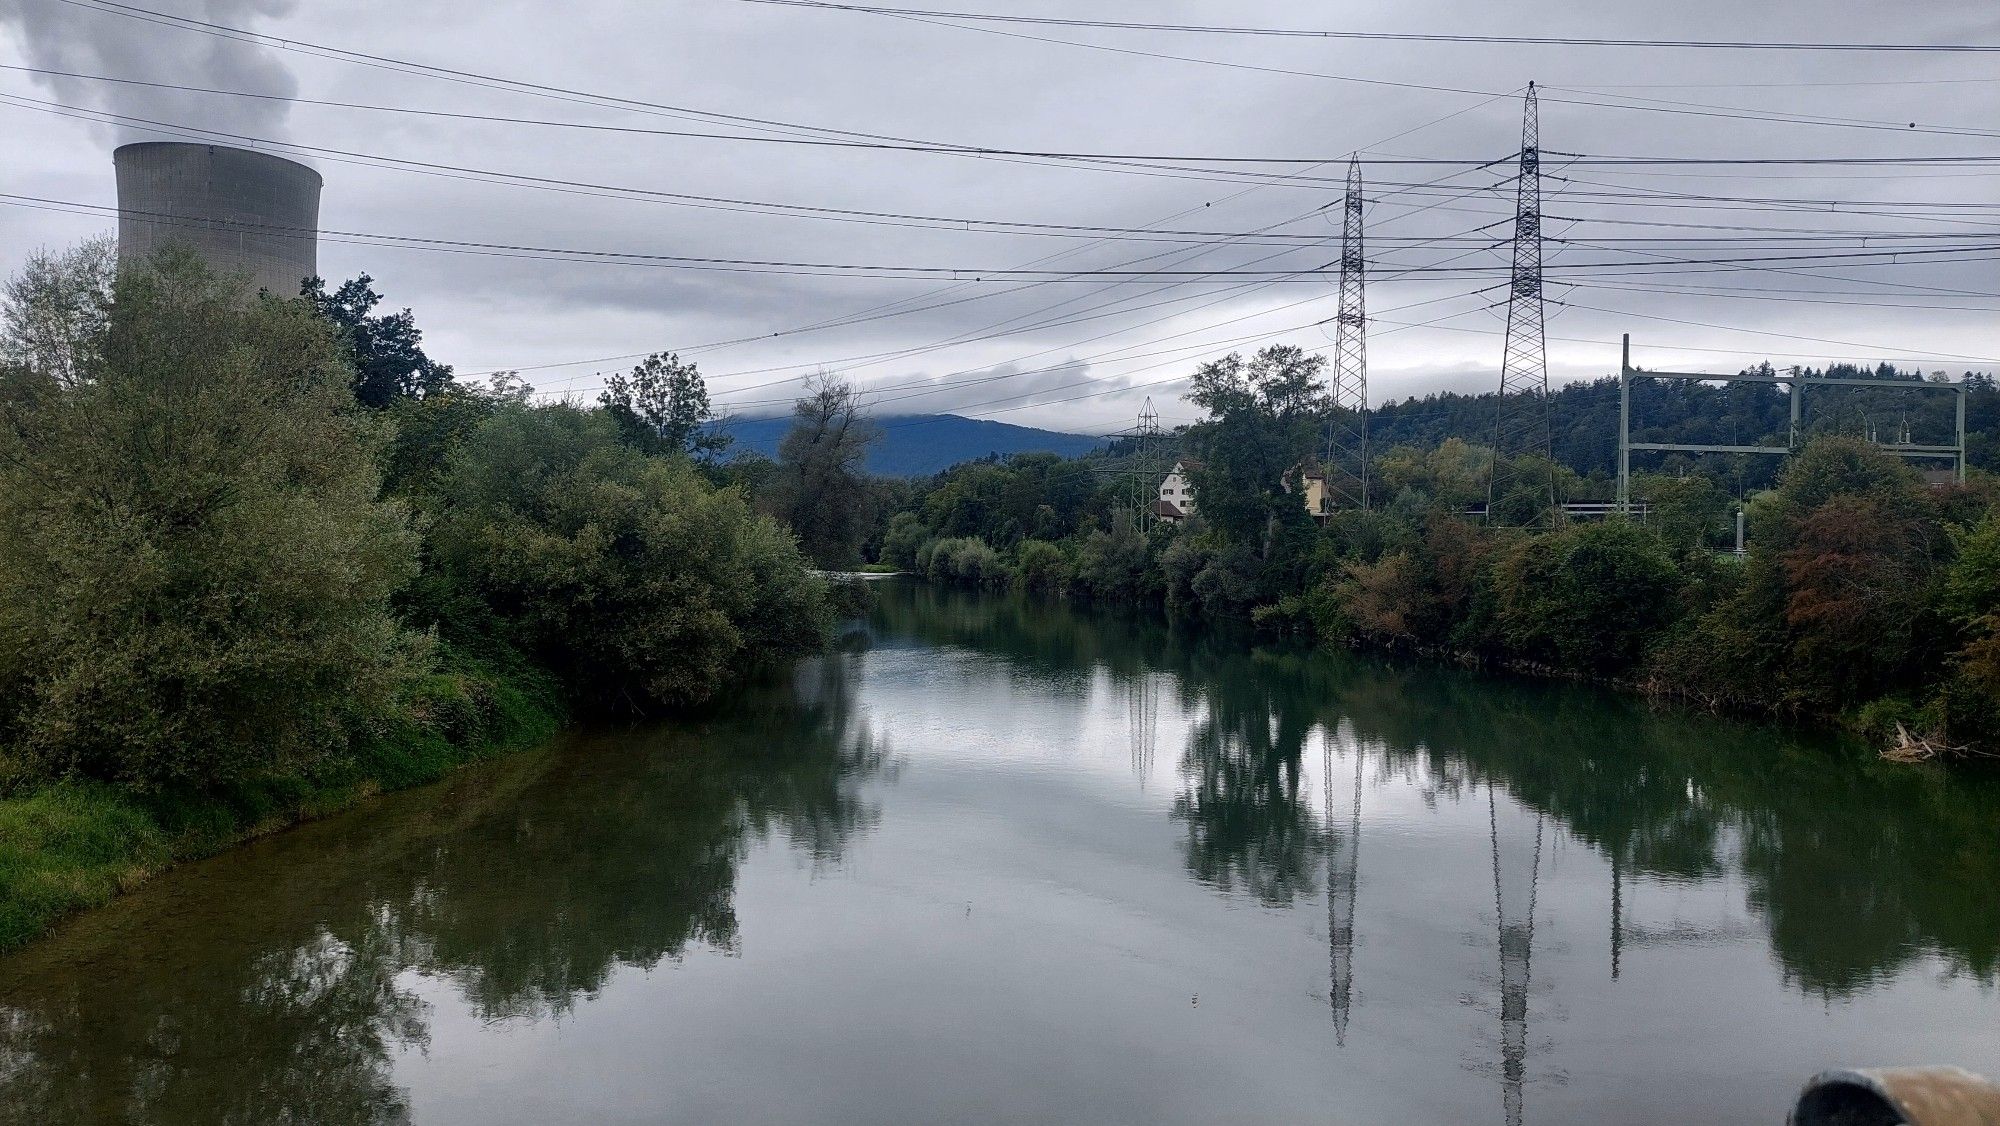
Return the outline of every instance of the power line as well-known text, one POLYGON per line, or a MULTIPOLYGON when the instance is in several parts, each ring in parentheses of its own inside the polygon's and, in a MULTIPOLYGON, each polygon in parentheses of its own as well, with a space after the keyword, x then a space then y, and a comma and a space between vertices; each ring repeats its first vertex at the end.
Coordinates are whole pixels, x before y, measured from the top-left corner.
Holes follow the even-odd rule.
MULTIPOLYGON (((1244 187, 1238 191, 1211 203, 1204 203, 1196 207, 1169 215, 1155 222, 1170 222, 1183 216, 1205 209, 1215 203, 1226 203, 1259 190, 1258 186, 1244 187)), ((1441 115, 1426 122, 1405 129, 1394 136, 1378 143, 1385 143, 1389 140, 1394 140, 1433 126, 1460 115, 1474 107, 1467 107, 1441 115)), ((1212 247, 1207 250, 1199 251, 1163 251, 1158 254, 1135 260, 1129 260, 1124 264, 1128 265, 1174 255, 1198 256, 1213 252, 1220 247, 1212 247)), ((1313 208, 1292 217, 1266 226, 1259 231, 1269 231, 1322 212, 1323 208, 1313 208)), ((1436 207, 1438 203, 1431 203, 1421 206, 1409 208, 1402 214, 1391 218, 1388 222, 1396 222, 1430 210, 1436 207)), ((1443 182, 1466 174, 1466 172, 1455 172, 1446 174, 1421 183, 1416 187, 1432 188, 1443 184, 1443 182)), ((1028 263, 1030 265, 1034 265, 1040 262, 1070 255, 1080 252, 1085 247, 1078 247, 1067 250, 1061 251, 1037 261, 1028 263)), ((1459 190, 1459 197, 1483 189, 1477 185, 1459 190)), ((1028 283, 1013 290, 1002 290, 1001 293, 1033 288, 1046 283, 1028 283)), ((1041 311, 1049 311, 1071 302, 1067 300, 1052 306, 1045 306, 1041 311)), ((1020 319, 1016 317, 990 327, 995 328, 1002 327, 1020 319)), ((934 292, 938 293, 947 293, 956 288, 961 288, 962 283, 934 292)), ((973 300, 986 295, 975 295, 972 297, 962 298, 948 304, 955 304, 962 301, 973 300)), ((1262 284, 1249 287, 1251 291, 1266 287, 1271 283, 1262 283, 1262 284)), ((1475 172, 1486 166, 1480 165, 1468 170, 1475 172)), ((1021 359, 1030 358, 1035 355, 1043 354, 1048 350, 1038 353, 1031 353, 1029 357, 1021 357, 1021 359)), ((1217 303, 1224 298, 1219 297, 1215 300, 1206 304, 1212 305, 1217 303)), ((839 321, 822 322, 822 324, 839 325, 839 321)), ((1025 328, 1018 328, 1012 331, 1016 333, 1029 330, 1025 328)), ((1403 193, 1393 192, 1387 195, 1393 197, 1403 193)), ((614 357, 620 359, 633 358, 631 355, 622 357, 614 357)), ((1230 291, 1224 291, 1224 297, 1228 295, 1230 291)), ((875 319, 873 316, 861 319, 875 319)), ((883 315, 898 315, 896 314, 879 314, 883 315)), ((1463 254, 1456 257, 1464 257, 1463 254)), ((1105 287, 1099 287, 1101 291, 1105 287)), ((1112 303, 1117 304, 1122 302, 1112 303)))
MULTIPOLYGON (((591 261, 654 268, 822 276, 988 281, 1096 281, 1148 282, 1172 279, 1213 280, 1245 277, 1286 281, 1308 279, 1326 274, 1327 268, 1247 270, 1241 268, 1053 271, 968 266, 892 264, 693 256, 579 249, 322 229, 319 238, 442 252, 573 262, 591 261)), ((2000 250, 2000 242, 1962 247, 1743 256, 1731 258, 1679 259, 1643 251, 1633 253, 1703 268, 1755 263, 1806 261, 1841 261, 1852 265, 1893 264, 1915 258, 2000 250)), ((33 207, 51 207, 153 219, 168 223, 188 223, 184 216, 0 192, 0 200, 33 207)), ((304 228, 213 219, 202 224, 223 229, 290 233, 303 237, 314 232, 304 228)), ((1400 273, 1476 276, 1506 267, 1401 266, 1400 273)), ((1616 276, 1633 264, 1629 259, 1564 263, 1563 270, 1593 270, 1616 276)), ((1555 240, 1576 245, 1596 246, 1572 240, 1555 240)), ((1982 261, 1985 257, 1965 257, 1964 261, 1982 261)))
MULTIPOLYGON (((768 130, 814 133, 911 144, 938 144, 907 137, 810 125, 670 105, 446 67, 287 38, 108 0, 57 0, 68 5, 170 27, 383 69, 568 101, 578 101, 634 111, 729 122, 768 130)), ((1361 78, 1163 54, 1097 44, 1040 37, 963 24, 945 25, 1070 46, 1258 71, 1296 74, 1382 87, 1458 94, 1487 99, 1505 95, 1500 92, 1391 80, 1361 78)), ((2000 132, 1899 124, 1814 121, 1651 105, 1631 105, 1575 99, 1549 99, 1566 103, 1627 110, 1746 120, 1770 120, 1876 130, 1887 129, 1943 135, 2000 136, 2000 132)))
POLYGON ((1040 26, 1214 35, 1383 41, 1649 48, 1811 51, 1869 51, 1979 53, 2000 53, 2000 45, 1726 40, 1645 39, 1479 35, 1458 33, 1419 33, 1300 29, 1245 26, 1179 24, 1078 18, 1041 17, 993 13, 896 8, 833 2, 829 0, 742 0, 749 3, 909 17, 1040 26))
MULTIPOLYGON (((709 132, 447 110, 335 100, 120 77, 14 64, 0 64, 0 70, 41 76, 187 93, 468 122, 518 125, 631 135, 890 152, 906 152, 964 156, 1002 156, 1071 161, 1114 162, 1181 162, 1201 164, 1327 164, 1340 158, 1325 156, 1265 156, 1140 153, 1105 151, 1023 149, 987 145, 895 142, 709 132)), ((1910 166, 2000 164, 2000 155, 1941 155, 1902 157, 1750 157, 1633 156, 1551 153, 1570 157, 1572 164, 1590 167, 1663 166, 1823 166, 1869 165, 1910 166)), ((1477 158, 1398 157, 1384 156, 1355 157, 1365 167, 1404 166, 1482 166, 1495 161, 1477 158)))
MULTIPOLYGON (((856 6, 828 6, 826 10, 860 11, 961 30, 1110 53, 1211 66, 1244 71, 1304 77, 1392 88, 1463 94, 1490 93, 1469 88, 1369 78, 1147 50, 1005 30, 975 22, 956 22, 911 9, 866 9, 856 6)), ((1997 136, 1994 131, 1883 121, 1813 118, 1808 116, 1754 111, 1726 112, 1698 105, 1634 104, 1577 98, 1548 98, 1551 103, 1734 120, 1764 121, 1879 131, 1909 132, 1958 136, 1997 136)), ((788 0, 747 0, 751 2, 784 3, 788 0)), ((802 0, 798 6, 818 7, 802 0)))
MULTIPOLYGON (((1866 350, 1882 350, 1882 346, 1835 339, 1785 333, 1769 330, 1753 329, 1623 310, 1611 309, 1565 301, 1565 305, 1590 311, 1724 331, 1819 343, 1825 343, 1866 350)), ((1984 363, 2000 363, 2000 359, 1993 357, 1913 349, 1904 351, 1901 355, 1984 363)))

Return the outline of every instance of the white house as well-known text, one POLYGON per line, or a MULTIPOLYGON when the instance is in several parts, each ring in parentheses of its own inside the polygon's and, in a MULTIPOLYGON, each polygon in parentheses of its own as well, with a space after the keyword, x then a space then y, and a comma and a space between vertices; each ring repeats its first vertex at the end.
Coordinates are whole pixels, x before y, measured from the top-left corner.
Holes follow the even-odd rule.
POLYGON ((1178 522, 1196 513, 1194 491, 1190 478, 1191 473, 1200 468, 1201 463, 1191 457, 1177 460, 1159 487, 1158 498, 1153 510, 1158 517, 1169 522, 1178 522))

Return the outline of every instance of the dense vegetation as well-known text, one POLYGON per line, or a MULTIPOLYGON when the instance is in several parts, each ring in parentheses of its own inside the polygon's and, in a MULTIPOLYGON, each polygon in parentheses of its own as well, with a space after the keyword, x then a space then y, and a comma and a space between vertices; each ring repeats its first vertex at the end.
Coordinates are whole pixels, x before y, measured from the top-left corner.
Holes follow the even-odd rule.
POLYGON ((121 270, 101 243, 66 255, 37 257, 0 303, 0 947, 32 937, 61 912, 105 897, 163 863, 341 804, 370 789, 411 784, 505 744, 544 734, 570 709, 642 714, 705 704, 730 683, 820 646, 833 611, 791 533, 716 478, 698 375, 670 356, 650 358, 596 407, 533 405, 515 380, 472 388, 424 355, 411 314, 375 315, 378 297, 365 277, 329 293, 315 280, 300 300, 247 299, 242 285, 177 252, 121 270))
MULTIPOLYGON (((1142 531, 1132 501, 1151 499, 1157 477, 1115 473, 1116 449, 1096 464, 1035 455, 963 465, 920 485, 883 530, 882 560, 941 582, 1018 587, 1088 600, 1158 605, 1172 612, 1310 635, 1328 644, 1368 644, 1618 682, 1719 706, 1841 718, 1883 740, 1943 751, 2000 748, 2000 482, 1976 469, 1969 484, 1938 486, 1872 443, 1821 425, 1796 457, 1774 464, 1769 488, 1743 487, 1741 465, 1684 462, 1638 475, 1634 494, 1648 506, 1644 521, 1573 522, 1547 506, 1547 480, 1567 499, 1611 499, 1601 466, 1521 459, 1504 478, 1544 485, 1498 499, 1501 519, 1482 521, 1492 450, 1450 435, 1428 444, 1375 444, 1370 511, 1340 510, 1319 523, 1305 509, 1294 470, 1308 460, 1328 417, 1319 360, 1287 347, 1203 366, 1190 397, 1208 417, 1172 438, 1176 452, 1196 455, 1197 518, 1142 531), (1727 554, 1736 508, 1746 510, 1748 553, 1727 554)), ((1765 386, 1724 391, 1752 418, 1788 425, 1785 399, 1765 386)), ((1557 449, 1589 439, 1590 424, 1556 411, 1557 449)), ((1406 406, 1376 432, 1393 437, 1417 410, 1406 406)), ((1979 385, 1975 418, 1991 413, 1992 388, 1979 385)))

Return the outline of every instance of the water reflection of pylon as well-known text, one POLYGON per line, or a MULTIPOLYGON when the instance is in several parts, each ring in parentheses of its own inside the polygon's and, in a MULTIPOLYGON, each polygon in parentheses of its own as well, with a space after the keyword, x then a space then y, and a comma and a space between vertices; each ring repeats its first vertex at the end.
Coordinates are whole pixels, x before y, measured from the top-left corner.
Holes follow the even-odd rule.
POLYGON ((1535 813, 1531 842, 1523 832, 1518 840, 1510 839, 1505 850, 1502 846, 1496 798, 1489 782, 1489 827, 1493 860, 1501 976, 1502 1062, 1503 1101, 1507 1126, 1520 1126, 1523 1120, 1523 1093, 1528 1032, 1528 1006, 1536 890, 1542 839, 1542 816, 1535 813))
POLYGON ((1328 868, 1327 881, 1330 999, 1337 1046, 1345 1046, 1352 1001, 1355 904, 1358 884, 1358 850, 1361 810, 1363 757, 1357 744, 1354 756, 1354 793, 1347 833, 1343 841, 1334 830, 1335 818, 1333 733, 1329 732, 1324 739, 1323 781, 1326 830, 1328 837, 1328 868))
POLYGON ((1132 768, 1142 785, 1150 775, 1156 747, 1159 700, 1159 688, 1150 675, 1140 672, 1133 676, 1128 685, 1128 718, 1132 768))

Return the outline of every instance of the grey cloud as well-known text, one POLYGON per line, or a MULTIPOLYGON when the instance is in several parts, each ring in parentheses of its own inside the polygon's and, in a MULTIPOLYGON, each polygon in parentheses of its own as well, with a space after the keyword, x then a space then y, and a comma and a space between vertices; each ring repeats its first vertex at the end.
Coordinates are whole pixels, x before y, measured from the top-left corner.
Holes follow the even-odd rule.
MULTIPOLYGON (((152 120, 197 122, 210 128, 282 140, 291 98, 297 95, 297 81, 278 52, 251 43, 170 30, 89 8, 45 0, 0 0, 0 23, 13 29, 31 66, 51 70, 184 85, 203 84, 266 95, 270 99, 234 98, 221 105, 215 98, 137 85, 95 82, 44 75, 38 80, 66 104, 152 120)), ((205 0, 173 10, 197 19, 236 26, 287 16, 297 8, 297 0, 205 0)), ((122 127, 116 130, 119 142, 141 138, 139 130, 122 127)))
MULTIPOLYGON (((874 133, 1023 148, 1331 157, 1309 174, 1337 181, 1350 148, 1378 157, 1502 158, 1518 144, 1519 99, 1396 89, 1123 55, 898 20, 725 3, 582 0, 561 12, 530 0, 303 5, 181 2, 172 10, 258 26, 286 36, 654 101, 874 133)), ((589 394, 601 365, 540 366, 752 337, 694 354, 719 401, 781 399, 788 379, 826 365, 870 389, 1004 377, 884 405, 882 410, 953 409, 1064 429, 1116 430, 1149 394, 1168 419, 1191 415, 1174 382, 1209 356, 1281 341, 1322 349, 1335 294, 1326 280, 1011 285, 689 271, 391 249, 326 240, 319 261, 330 278, 370 272, 394 307, 412 306, 436 355, 467 372, 519 367, 537 387, 589 394), (774 335, 833 320, 840 328, 774 335), (1084 376, 1105 384, 1055 391, 1084 376)), ((1324 240, 1288 251, 1236 242, 1203 247, 978 233, 720 211, 493 184, 322 159, 326 228, 502 243, 734 258, 976 267, 1308 269, 1333 259, 1337 228, 1322 214, 1336 183, 1230 184, 1171 174, 1052 168, 1034 162, 626 135, 300 106, 289 114, 293 140, 330 148, 663 191, 908 213, 1217 231, 1275 228, 1324 240)), ((1990 152, 1992 140, 1608 110, 1579 89, 1822 116, 1981 125, 2000 118, 2000 85, 1983 59, 1482 48, 1444 45, 1137 41, 1128 45, 1249 64, 1499 92, 1542 81, 1548 200, 1552 278, 1614 236, 1685 237, 1687 222, 1853 230, 1980 231, 1984 226, 1863 215, 1902 200, 1995 202, 1994 177, 1901 168, 1591 169, 1554 153, 1727 156, 1886 156, 1990 152), (1840 201, 1836 207, 1743 210, 1595 199, 1606 191, 1763 195, 1840 201), (1930 86, 1736 86, 1911 79, 1930 86)), ((1890 350, 1992 353, 1990 299, 1938 291, 1994 292, 1993 262, 1599 278, 1637 289, 1551 289, 1551 379, 1585 378, 1615 368, 1617 335, 1627 330, 1658 366, 1722 367, 1832 353, 1871 363, 1890 350), (1856 293, 1974 312, 1883 308, 1856 293)), ((1504 267, 1505 247, 1425 242, 1508 220, 1507 171, 1382 165, 1369 170, 1372 397, 1492 386, 1500 352, 1499 272, 1459 278, 1398 271, 1449 265, 1504 267), (1452 199, 1401 186, 1434 179, 1462 194, 1452 199)), ((311 98, 671 129, 714 127, 258 51, 40 0, 0 0, 19 45, 3 61, 289 94, 288 64, 311 98)), ((1341 13, 1387 28, 1549 33, 1582 18, 1591 34, 1811 39, 1991 40, 2000 35, 1985 0, 1915 6, 1884 31, 1875 0, 1688 0, 1672 9, 1626 0, 1578 11, 1564 0, 1525 0, 1505 11, 1467 0, 1398 0, 1341 13)), ((0 105, 23 150, 8 191, 111 202, 109 153, 79 125, 0 105)), ((146 94, 120 111, 261 135, 277 126, 239 118, 260 102, 146 94)), ((18 267, 20 248, 70 237, 75 217, 9 209, 0 215, 0 271, 18 267)), ((1294 0, 1243 0, 1227 22, 1308 27, 1333 22, 1327 6, 1294 0)), ((1213 4, 1162 0, 1157 19, 1213 22, 1213 4)), ((77 85, 61 96, 94 107, 134 93, 77 85)), ((21 76, 0 73, 0 90, 29 91, 21 76)), ((1921 359, 1926 370, 1994 365, 1921 359)))

